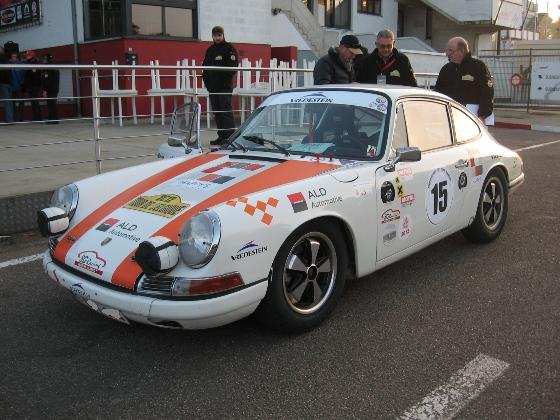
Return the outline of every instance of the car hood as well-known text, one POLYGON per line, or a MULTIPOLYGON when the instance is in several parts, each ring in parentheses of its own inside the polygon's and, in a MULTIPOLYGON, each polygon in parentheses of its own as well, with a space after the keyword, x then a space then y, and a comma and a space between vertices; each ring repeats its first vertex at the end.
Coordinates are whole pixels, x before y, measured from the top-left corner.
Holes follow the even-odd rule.
MULTIPOLYGON (((137 280, 142 274, 142 270, 132 258, 139 244, 150 237, 163 236, 177 242, 180 229, 189 218, 201 211, 234 200, 242 200, 254 193, 319 175, 340 168, 341 162, 298 158, 279 159, 267 157, 217 153, 209 153, 189 159, 170 159, 170 166, 155 174, 138 180, 139 182, 118 193, 105 203, 101 203, 60 238, 54 249, 53 256, 56 261, 96 279, 133 290, 137 280)), ((80 195, 88 195, 88 190, 80 190, 80 195)))

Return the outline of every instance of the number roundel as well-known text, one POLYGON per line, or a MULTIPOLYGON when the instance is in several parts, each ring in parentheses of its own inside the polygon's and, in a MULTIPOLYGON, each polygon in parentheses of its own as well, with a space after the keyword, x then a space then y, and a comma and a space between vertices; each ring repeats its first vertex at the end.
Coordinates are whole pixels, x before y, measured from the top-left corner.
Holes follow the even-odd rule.
POLYGON ((442 168, 435 169, 428 179, 427 190, 425 195, 426 199, 425 203, 427 216, 430 222, 435 225, 442 223, 447 217, 453 201, 453 186, 450 175, 446 169, 442 168))

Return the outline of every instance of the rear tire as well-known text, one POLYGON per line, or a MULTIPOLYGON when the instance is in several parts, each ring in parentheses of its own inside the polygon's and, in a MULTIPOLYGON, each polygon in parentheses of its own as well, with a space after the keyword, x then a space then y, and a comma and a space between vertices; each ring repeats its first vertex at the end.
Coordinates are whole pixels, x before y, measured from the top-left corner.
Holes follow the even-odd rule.
POLYGON ((508 188, 506 179, 502 170, 496 169, 491 172, 487 177, 484 182, 478 204, 475 218, 472 224, 463 230, 464 236, 469 240, 475 243, 488 243, 496 239, 502 231, 507 219, 508 211, 508 188))
POLYGON ((348 262, 348 254, 342 233, 336 225, 315 222, 311 222, 298 229, 289 236, 280 249, 273 263, 267 292, 256 311, 256 316, 259 321, 275 329, 286 332, 301 332, 313 328, 322 322, 334 309, 343 292, 348 262))

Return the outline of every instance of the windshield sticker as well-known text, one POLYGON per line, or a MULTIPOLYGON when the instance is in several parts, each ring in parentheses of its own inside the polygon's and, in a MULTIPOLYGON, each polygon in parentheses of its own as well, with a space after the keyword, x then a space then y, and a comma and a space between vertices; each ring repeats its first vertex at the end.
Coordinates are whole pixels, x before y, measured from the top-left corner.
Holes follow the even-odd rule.
POLYGON ((307 91, 301 92, 285 92, 278 94, 271 95, 261 104, 259 108, 275 105, 300 104, 331 104, 350 105, 368 108, 373 108, 384 114, 387 114, 388 100, 383 96, 373 92, 364 92, 348 90, 347 91, 339 90, 327 90, 325 91, 319 91, 311 92, 307 91))
POLYGON ((183 203, 178 195, 174 194, 159 194, 161 195, 149 196, 139 196, 122 207, 129 209, 147 213, 167 218, 171 218, 175 216, 190 207, 191 204, 183 203))
POLYGON ((325 152, 329 148, 335 145, 332 143, 304 143, 302 144, 296 144, 289 146, 289 150, 293 152, 298 152, 317 153, 321 153, 325 152))

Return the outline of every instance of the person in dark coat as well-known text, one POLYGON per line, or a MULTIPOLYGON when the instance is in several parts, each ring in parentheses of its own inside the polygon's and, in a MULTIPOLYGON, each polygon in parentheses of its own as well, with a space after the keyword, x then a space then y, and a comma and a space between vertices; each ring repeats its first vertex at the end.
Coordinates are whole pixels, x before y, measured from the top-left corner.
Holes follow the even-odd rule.
MULTIPOLYGON (((32 121, 42 121, 42 115, 39 103, 39 98, 42 98, 43 94, 41 73, 41 69, 30 69, 26 71, 25 78, 24 87, 30 100, 32 109, 32 121)), ((39 64, 35 51, 29 49, 26 53, 27 64, 39 64)))
MULTIPOLYGON (((209 143, 213 145, 220 145, 226 143, 228 139, 235 130, 235 125, 232 107, 232 102, 233 78, 236 72, 230 71, 204 70, 202 76, 206 87, 209 93, 210 102, 215 118, 218 131, 218 138, 209 143)), ((224 31, 223 27, 219 26, 215 26, 212 31, 213 44, 207 49, 202 66, 238 67, 238 57, 237 52, 233 45, 225 40, 224 31)))
MULTIPOLYGON (((57 102, 57 98, 59 90, 59 69, 44 69, 41 73, 43 96, 47 98, 48 124, 58 124, 57 102)), ((53 64, 53 56, 50 54, 46 54, 43 59, 44 64, 53 64)))
POLYGON ((395 39, 394 33, 387 29, 378 32, 375 44, 376 48, 372 53, 367 55, 359 60, 356 65, 356 79, 359 83, 388 84, 417 87, 417 82, 411 65, 407 56, 401 53, 394 47, 395 39))
POLYGON ((464 105, 477 114, 480 120, 485 123, 487 118, 493 113, 493 103, 494 97, 493 78, 484 62, 478 59, 472 57, 467 41, 461 37, 453 37, 448 42, 446 52, 448 58, 450 62, 444 65, 439 73, 435 88, 435 90, 449 96, 464 105))
POLYGON ((331 47, 326 55, 320 58, 315 65, 313 72, 314 82, 315 85, 331 84, 340 84, 351 83, 355 81, 354 59, 363 54, 364 48, 361 46, 357 37, 353 35, 344 35, 341 39, 338 47, 331 47))
MULTIPOLYGON (((24 108, 24 100, 23 102, 24 94, 24 87, 26 70, 19 68, 13 68, 12 71, 12 96, 14 100, 15 121, 19 122, 23 122, 24 108)), ((17 52, 11 52, 10 63, 17 64, 23 64, 17 52)))
MULTIPOLYGON (((5 70, 0 70, 0 102, 3 102, 4 118, 5 122, 9 123, 13 123, 14 119, 14 111, 12 99, 12 74, 10 68, 5 70)), ((0 46, 0 64, 8 64, 8 59, 4 53, 4 49, 0 46)))

